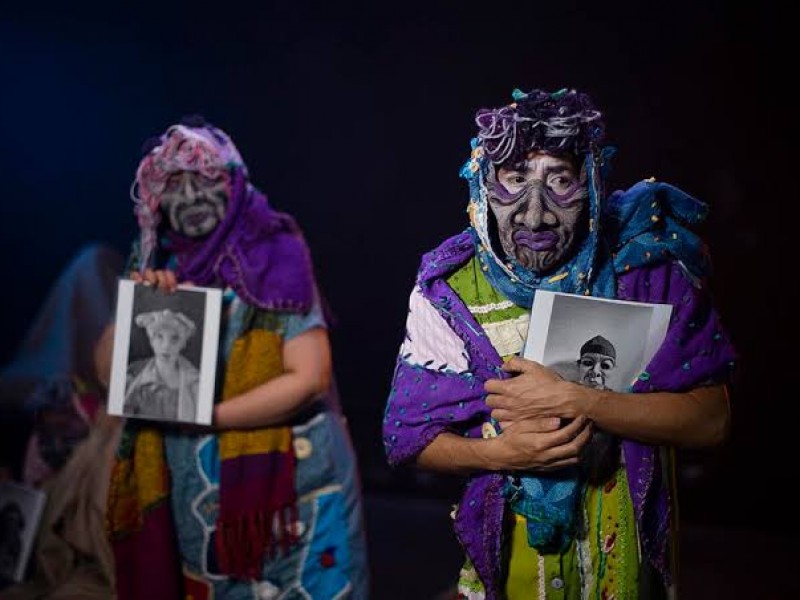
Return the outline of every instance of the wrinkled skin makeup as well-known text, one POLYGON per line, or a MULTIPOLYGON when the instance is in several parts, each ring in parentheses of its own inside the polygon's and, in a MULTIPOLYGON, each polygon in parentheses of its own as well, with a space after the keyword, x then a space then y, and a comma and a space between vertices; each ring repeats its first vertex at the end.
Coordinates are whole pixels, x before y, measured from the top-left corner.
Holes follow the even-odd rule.
POLYGON ((608 389, 607 380, 615 366, 615 362, 613 358, 604 354, 596 353, 584 353, 578 361, 578 365, 580 376, 580 383, 596 389, 608 389))
POLYGON ((161 195, 160 208, 167 218, 170 227, 176 232, 190 238, 201 238, 211 233, 224 218, 229 196, 229 184, 226 177, 211 179, 199 173, 188 171, 181 171, 170 176, 161 195))
POLYGON ((579 171, 569 159, 532 151, 521 164, 490 169, 487 181, 490 208, 496 219, 500 243, 506 255, 515 259, 524 267, 538 274, 544 274, 560 266, 571 256, 585 234, 588 209, 588 194, 585 171, 579 171))

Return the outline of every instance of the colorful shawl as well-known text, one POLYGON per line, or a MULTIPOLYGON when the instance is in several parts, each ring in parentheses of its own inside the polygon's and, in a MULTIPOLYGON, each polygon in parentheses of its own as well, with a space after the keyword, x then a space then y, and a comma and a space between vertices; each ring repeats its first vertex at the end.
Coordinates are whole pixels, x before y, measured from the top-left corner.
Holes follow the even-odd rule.
MULTIPOLYGON (((667 339, 631 391, 684 390, 704 382, 726 380, 734 353, 697 278, 680 265, 692 263, 695 238, 686 237, 683 244, 668 245, 680 239, 678 213, 690 198, 670 186, 644 182, 609 199, 606 218, 616 223, 617 240, 599 239, 596 245, 610 249, 595 273, 612 273, 610 282, 599 279, 597 287, 626 300, 671 303, 675 308, 667 339), (638 227, 649 220, 650 228, 638 227), (631 235, 627 241, 621 231, 631 235)), ((470 228, 423 257, 417 281, 420 291, 464 343, 469 368, 456 372, 447 365, 438 366, 413 364, 399 357, 384 421, 384 439, 390 463, 396 464, 412 459, 443 430, 454 430, 470 437, 481 437, 481 425, 489 420, 482 383, 487 379, 504 377, 501 358, 459 297, 444 279, 485 248, 474 228, 470 228)), ((455 527, 457 535, 485 585, 489 599, 499 594, 504 475, 493 473, 474 476, 468 484, 456 515, 455 527)), ((669 510, 666 482, 662 478, 656 448, 625 440, 623 447, 644 555, 668 582, 667 545, 669 510)), ((554 277, 545 284, 557 284, 567 277, 554 277)), ((559 285, 559 291, 574 291, 559 285)))

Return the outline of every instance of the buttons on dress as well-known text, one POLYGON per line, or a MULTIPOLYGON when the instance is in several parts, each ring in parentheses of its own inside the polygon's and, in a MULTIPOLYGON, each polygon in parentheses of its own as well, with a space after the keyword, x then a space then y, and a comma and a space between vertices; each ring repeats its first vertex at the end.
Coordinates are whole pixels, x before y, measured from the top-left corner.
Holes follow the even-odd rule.
POLYGON ((298 437, 293 440, 294 452, 297 458, 301 460, 308 458, 311 454, 313 449, 312 444, 309 439, 302 437, 298 437))
POLYGON ((554 577, 551 581, 551 585, 554 589, 559 590, 561 590, 564 586, 564 580, 558 577, 554 577))

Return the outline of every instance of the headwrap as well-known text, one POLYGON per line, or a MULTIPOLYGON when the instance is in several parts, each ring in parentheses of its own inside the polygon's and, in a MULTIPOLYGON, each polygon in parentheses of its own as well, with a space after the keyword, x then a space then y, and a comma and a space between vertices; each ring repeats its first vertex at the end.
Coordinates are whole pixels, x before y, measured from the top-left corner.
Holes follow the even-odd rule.
POLYGON ((180 279, 199 285, 229 285, 246 301, 261 309, 307 312, 313 300, 313 277, 310 254, 299 226, 290 215, 272 209, 265 195, 249 183, 247 169, 231 139, 219 129, 196 117, 181 124, 171 126, 162 136, 147 146, 147 153, 138 167, 132 193, 141 233, 139 249, 141 270, 150 266, 157 249, 173 253, 177 259, 177 274, 180 279), (170 231, 159 241, 158 233, 161 220, 160 201, 168 177, 180 171, 198 172, 210 178, 224 177, 229 187, 229 196, 224 219, 207 237, 199 239, 185 237, 170 231))
POLYGON ((710 264, 704 243, 686 226, 699 224, 707 215, 707 205, 672 186, 651 180, 643 181, 624 192, 617 192, 604 199, 604 183, 615 148, 600 146, 605 134, 600 112, 595 109, 587 96, 574 90, 561 90, 552 94, 538 90, 526 94, 517 90, 512 94, 516 102, 496 110, 481 109, 477 114, 478 136, 471 141, 472 154, 461 170, 461 176, 469 182, 470 198, 467 210, 471 224, 478 238, 477 255, 492 284, 517 305, 530 309, 536 289, 613 298, 616 294, 616 274, 635 267, 660 261, 668 254, 680 261, 694 276, 702 277, 708 274, 710 264), (532 151, 541 151, 572 158, 586 169, 589 198, 589 230, 569 261, 559 267, 555 273, 540 275, 525 268, 514 258, 495 248, 486 181, 490 169, 514 163, 532 151), (642 202, 649 195, 654 197, 651 203, 642 202), (608 231, 600 232, 601 221, 608 231))
POLYGON ((182 313, 173 311, 168 309, 138 314, 135 318, 135 323, 139 326, 144 328, 149 336, 158 331, 164 328, 171 328, 180 333, 182 340, 187 340, 192 334, 196 327, 192 321, 182 313))

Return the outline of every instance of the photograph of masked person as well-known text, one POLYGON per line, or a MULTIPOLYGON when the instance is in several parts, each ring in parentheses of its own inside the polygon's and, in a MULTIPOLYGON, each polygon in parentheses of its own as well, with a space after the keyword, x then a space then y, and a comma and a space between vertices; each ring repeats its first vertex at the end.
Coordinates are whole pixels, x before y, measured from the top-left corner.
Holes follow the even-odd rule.
MULTIPOLYGON (((200 288, 221 290, 221 317, 214 403, 211 426, 172 424, 128 418, 119 446, 110 485, 107 514, 115 560, 117 596, 121 600, 191 597, 198 598, 367 598, 368 576, 359 474, 352 445, 333 381, 328 317, 315 278, 311 255, 300 226, 290 214, 276 210, 254 183, 236 146, 227 133, 195 115, 172 126, 146 146, 135 177, 132 195, 140 232, 129 262, 130 278, 168 297, 200 288)), ((185 319, 175 310, 140 313, 137 319, 150 335, 154 352, 169 349, 173 367, 182 364, 175 349, 198 338, 197 319, 185 319)), ((132 380, 133 389, 147 387, 157 374, 157 355, 143 386, 132 380)), ((171 396, 175 397, 179 377, 173 372, 171 396)))
POLYGON ((577 361, 578 369, 578 383, 600 390, 610 389, 617 389, 611 380, 616 363, 616 350, 612 343, 601 335, 597 335, 586 342, 580 349, 580 356, 577 361))
MULTIPOLYGON (((572 89, 514 91, 509 104, 477 111, 470 155, 460 172, 469 185, 467 211, 469 226, 423 256, 409 300, 405 338, 399 350, 382 426, 388 462, 464 476, 464 491, 452 515, 454 531, 467 556, 458 578, 459 597, 471 600, 567 598, 659 598, 673 590, 675 560, 672 503, 670 447, 709 447, 724 441, 730 424, 726 389, 735 352, 713 306, 707 281, 709 262, 704 246, 691 228, 705 218, 708 206, 673 186, 650 179, 610 194, 605 190, 612 149, 604 145, 606 131, 603 115, 588 94, 572 89), (534 299, 540 291, 557 292, 572 298, 588 297, 672 305, 673 317, 661 348, 626 390, 599 389, 601 377, 588 376, 589 386, 570 380, 544 364, 522 358, 534 299), (587 481, 579 466, 582 455, 598 429, 619 438, 623 458, 601 481, 587 481)), ((575 369, 580 348, 596 329, 581 328, 580 339, 554 342, 575 369)))
POLYGON ((195 334, 196 324, 183 313, 166 309, 137 314, 133 320, 137 326, 145 330, 153 357, 134 361, 129 364, 123 412, 127 415, 177 421, 194 421, 197 409, 199 374, 198 367, 182 354, 187 342, 195 334))
MULTIPOLYGON (((610 379, 616 366, 616 350, 609 340, 599 334, 584 343, 580 349, 580 356, 577 361, 578 373, 577 383, 598 390, 616 389, 610 379)), ((619 445, 614 435, 596 427, 590 439, 579 454, 579 463, 588 481, 595 484, 608 481, 618 466, 619 445)))

